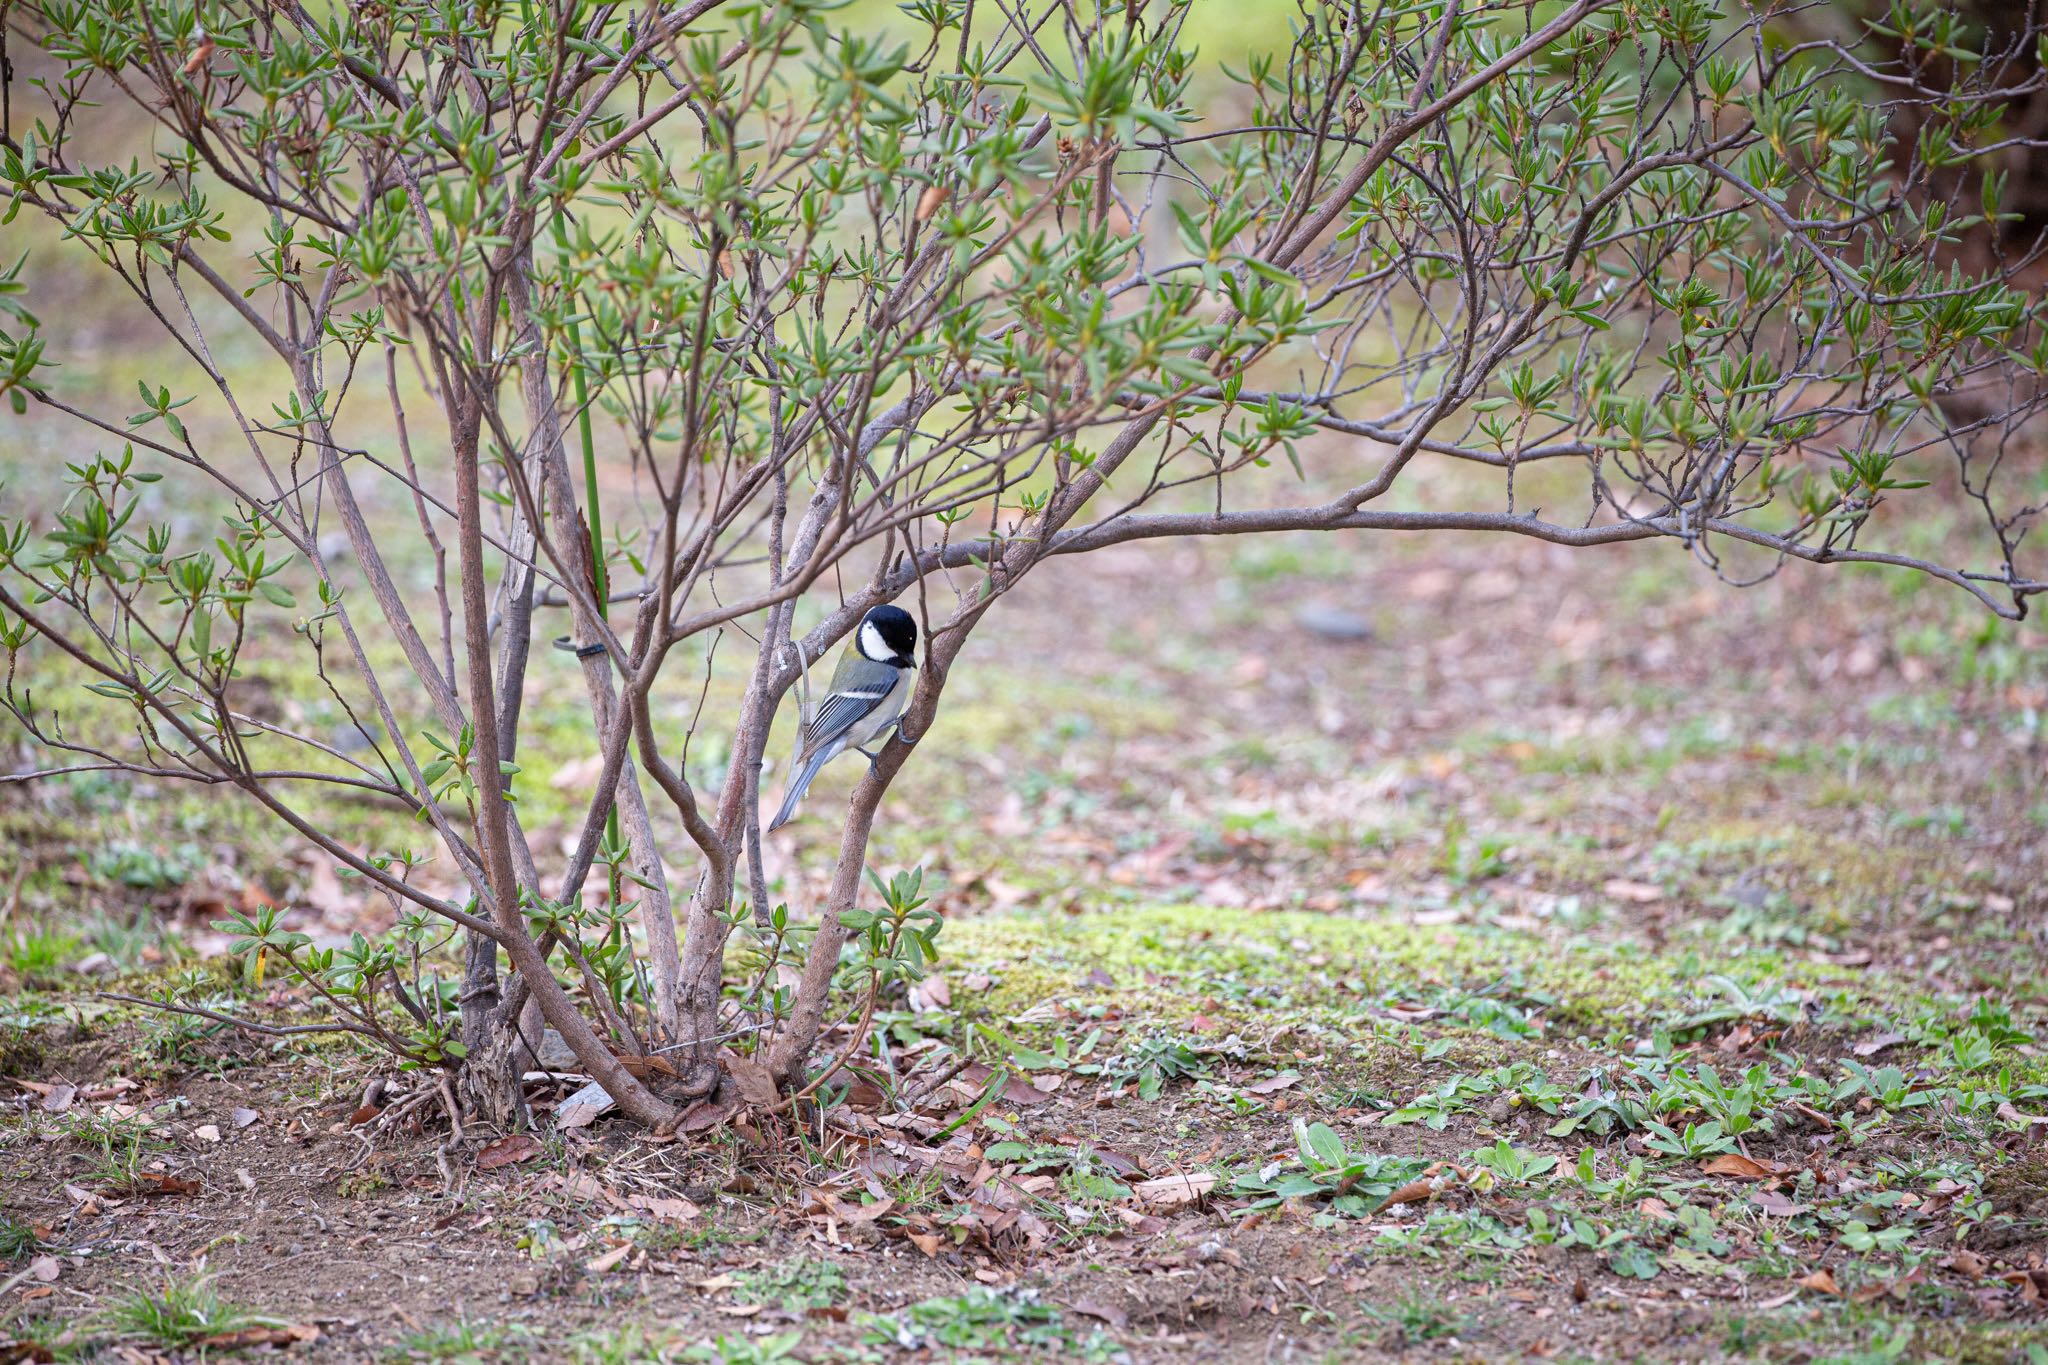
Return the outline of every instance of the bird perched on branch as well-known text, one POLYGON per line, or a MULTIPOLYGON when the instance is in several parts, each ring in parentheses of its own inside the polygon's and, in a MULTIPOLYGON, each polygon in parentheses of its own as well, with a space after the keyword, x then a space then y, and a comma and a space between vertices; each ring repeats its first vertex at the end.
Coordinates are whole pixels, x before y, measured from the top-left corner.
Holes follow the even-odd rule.
POLYGON ((849 749, 859 751, 873 763, 876 757, 867 748, 883 738, 902 716, 912 690, 917 627, 914 617, 896 606, 883 605, 870 608, 833 672, 827 697, 801 728, 791 762, 792 774, 779 811, 768 828, 771 832, 789 821, 821 767, 849 749))

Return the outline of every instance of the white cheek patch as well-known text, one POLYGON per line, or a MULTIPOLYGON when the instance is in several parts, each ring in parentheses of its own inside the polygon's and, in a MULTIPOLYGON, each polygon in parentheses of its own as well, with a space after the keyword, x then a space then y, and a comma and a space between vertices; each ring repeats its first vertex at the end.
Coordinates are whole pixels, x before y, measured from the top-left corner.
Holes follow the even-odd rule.
POLYGON ((894 657, 894 651, 887 646, 878 627, 869 620, 861 625, 858 635, 858 649, 863 656, 873 661, 884 662, 894 657))

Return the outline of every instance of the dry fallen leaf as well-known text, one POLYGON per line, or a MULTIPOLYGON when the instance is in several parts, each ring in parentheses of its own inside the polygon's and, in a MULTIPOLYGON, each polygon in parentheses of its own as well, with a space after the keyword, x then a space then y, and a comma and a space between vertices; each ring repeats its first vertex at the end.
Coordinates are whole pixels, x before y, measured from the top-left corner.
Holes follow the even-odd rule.
POLYGON ((1297 1084, 1301 1078, 1297 1072, 1287 1071, 1261 1081, 1242 1087, 1243 1093, 1251 1095, 1268 1095, 1297 1084))
POLYGON ((232 1126, 238 1130, 247 1128, 257 1122, 260 1118, 259 1112, 253 1109, 239 1107, 232 1110, 230 1117, 232 1126))
POLYGON ((1167 1225, 1161 1218, 1132 1209, 1118 1207, 1113 1210, 1118 1218, 1132 1234, 1144 1237, 1154 1236, 1164 1231, 1167 1225))
POLYGON ((896 1206, 893 1197, 884 1196, 868 1204, 845 1201, 840 1190, 821 1186, 805 1190, 805 1210, 811 1221, 850 1224, 871 1222, 883 1216, 896 1206))
POLYGON ((1129 1314, 1116 1305, 1088 1297, 1084 1297, 1066 1302, 1066 1306, 1077 1313, 1103 1321, 1115 1329, 1121 1330, 1129 1326, 1129 1314))
POLYGON ((944 976, 935 974, 912 986, 907 993, 907 1003, 914 1012, 925 1013, 944 1011, 951 1005, 950 988, 944 976))
POLYGON ((1603 893, 1614 899, 1638 903, 1651 903, 1665 898, 1663 888, 1654 884, 1626 879, 1609 879, 1603 886, 1603 893))
POLYGON ((543 1153, 542 1145, 528 1133, 514 1133, 493 1141, 478 1152, 475 1163, 479 1170, 493 1170, 531 1160, 543 1153))
POLYGON ((617 1060, 629 1074, 642 1081, 664 1077, 673 1078, 678 1075, 674 1064, 664 1057, 657 1055, 638 1056, 634 1055, 620 1055, 617 1060))
POLYGON ((1133 1194, 1141 1203, 1156 1209, 1169 1210, 1197 1203, 1214 1189, 1218 1178, 1212 1171, 1162 1176, 1132 1185, 1133 1194))
POLYGON ((2028 1115, 2019 1111, 2008 1101, 2002 1101, 1996 1111, 1999 1118, 2007 1122, 2021 1124, 2031 1127, 2048 1125, 2048 1116, 2028 1115))
POLYGON ((1858 1058, 1868 1058, 1907 1041, 1905 1034, 1889 1032, 1853 1044, 1852 1051, 1858 1058))
POLYGON ((728 1050, 721 1054, 721 1060, 727 1073, 736 1083, 740 1094, 747 1103, 761 1109, 771 1109, 780 1102, 780 1094, 772 1075, 766 1066, 753 1058, 739 1055, 728 1050))
POLYGON ((1926 1272, 1924 1266, 1918 1266, 1906 1274, 1890 1280, 1868 1283, 1854 1291, 1851 1299, 1857 1303, 1869 1303, 1888 1295, 1903 1302, 1910 1288, 1924 1280, 1926 1272))
POLYGON ((284 1349, 295 1345, 317 1341, 321 1335, 317 1327, 308 1324, 283 1326, 255 1326, 205 1337, 197 1344, 234 1351, 264 1347, 284 1349))
POLYGON ((1807 1211, 1807 1207, 1776 1191, 1767 1189, 1759 1191, 1750 1198, 1767 1216, 1790 1217, 1807 1211))
POLYGON ((1758 1160, 1739 1153, 1727 1153, 1703 1162, 1702 1169, 1705 1174, 1747 1180, 1764 1180, 1785 1174, 1788 1168, 1778 1163, 1758 1160))
POLYGON ((207 1143, 220 1143, 222 1135, 218 1126, 211 1124, 197 1126, 193 1132, 193 1136, 196 1140, 207 1143))
POLYGON ((1436 1181, 1428 1175, 1406 1183, 1392 1192, 1384 1202, 1384 1207, 1388 1207, 1428 1201, 1436 1191, 1436 1181))
POLYGON ((2000 1276, 2000 1280, 2015 1285, 2021 1292, 2022 1301, 2026 1304, 2033 1305, 2040 1303, 2048 1286, 2048 1270, 2014 1270, 2000 1276))
POLYGON ((1830 1270, 1824 1268, 1815 1271, 1799 1279, 1797 1283, 1802 1287, 1831 1295, 1839 1296, 1841 1292, 1830 1270))
POLYGON ((556 1124, 563 1129, 586 1127, 614 1105, 613 1098, 603 1086, 595 1082, 591 1082, 564 1101, 555 1111, 556 1124))
POLYGON ((1968 1276, 1980 1277, 1988 1273, 1991 1267, 1990 1263, 1985 1257, 1966 1249, 1959 1249, 1940 1262, 1944 1267, 1968 1276))
POLYGON ((632 1243, 623 1243, 606 1253, 587 1262, 584 1269, 589 1273, 600 1274, 611 1270, 631 1254, 634 1249, 632 1243))
POLYGON ((678 1222, 689 1221, 700 1216, 701 1211, 695 1203, 685 1198, 627 1194, 624 1201, 636 1210, 653 1216, 678 1222))
POLYGON ((697 1101, 685 1110, 677 1125, 677 1132, 684 1133, 703 1131, 723 1125, 737 1109, 737 1104, 731 1101, 717 1102, 706 1099, 697 1101))

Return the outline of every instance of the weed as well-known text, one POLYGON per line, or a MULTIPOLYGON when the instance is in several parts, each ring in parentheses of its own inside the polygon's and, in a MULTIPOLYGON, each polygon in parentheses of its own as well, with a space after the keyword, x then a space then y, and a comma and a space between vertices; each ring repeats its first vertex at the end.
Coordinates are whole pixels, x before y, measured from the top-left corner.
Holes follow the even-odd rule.
POLYGON ((1402 1296, 1385 1308, 1369 1307, 1366 1312, 1393 1329, 1402 1345, 1414 1345, 1455 1335, 1465 1328, 1466 1320, 1452 1309, 1421 1292, 1402 1296))
POLYGON ((25 1362, 55 1362, 94 1361, 104 1358, 104 1342, 94 1337, 78 1319, 49 1317, 26 1319, 10 1326, 6 1350, 11 1353, 0 1358, 25 1362))
POLYGON ((741 1274, 734 1289, 735 1296, 744 1302, 775 1306, 795 1314, 830 1307, 846 1296, 847 1284, 843 1271, 836 1264, 820 1260, 799 1259, 741 1274))
POLYGON ((134 1184, 144 1159, 164 1149, 164 1144, 151 1135, 151 1123, 142 1114, 125 1115, 104 1112, 96 1114, 78 1114, 71 1119, 69 1135, 89 1150, 91 1164, 88 1180, 109 1186, 125 1186, 134 1184))
POLYGON ((1399 1187, 1420 1176, 1430 1163, 1420 1158, 1354 1153, 1328 1125, 1297 1120, 1294 1127, 1299 1155, 1295 1163, 1273 1163, 1252 1176, 1240 1177, 1233 1190, 1254 1197, 1249 1211, 1274 1207, 1293 1199, 1327 1200, 1332 1213, 1356 1217, 1372 1213, 1399 1187))
POLYGON ((1134 1084, 1140 1100, 1156 1100, 1169 1081, 1209 1076, 1206 1057, 1230 1047, 1229 1041, 1221 1045, 1204 1045, 1177 1034, 1155 1032, 1130 1042, 1116 1056, 1101 1064, 1075 1067, 1078 1073, 1098 1072, 1117 1090, 1134 1084))
POLYGON ((675 1359, 672 1337, 664 1332, 648 1330, 637 1324, 628 1324, 615 1330, 579 1333, 569 1340, 566 1358, 571 1365, 663 1365, 675 1359))
POLYGON ((27 1258, 39 1248, 40 1241, 33 1228, 9 1214, 0 1211, 0 1262, 16 1262, 27 1258))
POLYGON ((1667 1125, 1653 1121, 1647 1125, 1650 1135, 1645 1141, 1652 1149, 1674 1156, 1695 1159, 1733 1151, 1735 1146, 1733 1139, 1725 1135, 1721 1122, 1711 1121, 1699 1124, 1687 1123, 1682 1131, 1675 1131, 1667 1125))
POLYGON ((392 1187, 393 1181, 384 1173, 373 1168, 345 1172, 337 1178, 334 1189, 337 1197, 344 1199, 356 1199, 370 1197, 392 1187))
POLYGON ((519 1357, 510 1353, 520 1350, 518 1345, 527 1334, 524 1329, 504 1324, 470 1322, 459 1318, 454 1324, 434 1326, 405 1336, 386 1353, 387 1360, 415 1365, 496 1365, 519 1357))
POLYGON ((145 1339, 173 1349, 183 1349, 213 1336, 275 1322, 220 1298, 205 1275, 181 1279, 168 1276, 159 1285, 138 1287, 118 1295, 105 1307, 104 1316, 109 1329, 121 1335, 145 1339))
POLYGON ((203 856, 195 845, 186 844, 172 850, 146 846, 129 841, 116 841, 90 851, 82 859, 87 870, 98 880, 115 883, 140 891, 164 890, 184 884, 204 864, 203 856))
POLYGON ((1445 823, 1436 867, 1452 883, 1463 886, 1502 876, 1509 870, 1508 856, 1512 849, 1511 841, 1495 836, 1468 837, 1469 832, 1462 818, 1454 817, 1445 823))
POLYGON ((52 983, 63 975, 67 963, 77 956, 79 941, 73 934, 25 920, 10 933, 4 944, 5 964, 16 974, 29 983, 52 983))
POLYGON ((681 1359, 713 1365, 782 1365, 786 1362, 801 1362, 804 1358, 797 1353, 802 1340, 802 1332, 790 1331, 755 1340, 722 1335, 713 1340, 698 1343, 685 1351, 681 1359))
POLYGON ((1013 1351, 1050 1353, 1062 1360, 1102 1360, 1114 1353, 1114 1344, 1098 1332, 1080 1340, 1064 1323, 1058 1310, 1028 1290, 1004 1292, 975 1287, 960 1295, 926 1300, 891 1318, 870 1317, 865 1338, 870 1344, 910 1350, 932 1350, 943 1359, 962 1351, 1013 1351))

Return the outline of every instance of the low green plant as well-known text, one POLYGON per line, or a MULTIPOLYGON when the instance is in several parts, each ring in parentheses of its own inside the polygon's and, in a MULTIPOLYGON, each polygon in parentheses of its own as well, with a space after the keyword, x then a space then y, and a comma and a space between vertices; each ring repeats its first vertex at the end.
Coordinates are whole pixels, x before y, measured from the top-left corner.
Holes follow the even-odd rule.
POLYGON ((385 1359, 410 1365, 495 1365, 525 1358, 521 1345, 530 1333, 513 1325, 474 1322, 459 1317, 453 1324, 439 1324, 404 1336, 385 1353, 385 1359))
POLYGON ((783 1365, 787 1362, 801 1362, 806 1358, 798 1353, 804 1335, 799 1331, 789 1331, 757 1339, 724 1335, 693 1345, 684 1352, 680 1359, 712 1365, 783 1365))
POLYGON ((74 1114, 69 1125, 69 1135, 88 1150, 92 1163, 87 1180, 108 1185, 128 1185, 134 1182, 144 1159, 164 1149, 164 1143, 152 1136, 150 1122, 141 1114, 121 1115, 110 1112, 74 1114))
POLYGON ((180 1351, 205 1339, 253 1326, 277 1324, 277 1319, 266 1318, 221 1298, 205 1275, 182 1278, 168 1275, 155 1285, 142 1285, 120 1293, 110 1300, 103 1311, 108 1328, 119 1335, 143 1339, 180 1351))
POLYGON ((1014 1163, 1020 1174, 1057 1173, 1062 1190, 1075 1199, 1111 1200, 1128 1198, 1131 1192, 1114 1167, 1095 1149, 1085 1143, 1067 1144, 1049 1144, 1006 1141, 988 1145, 984 1154, 991 1162, 1014 1163))
POLYGON ((585 1332, 571 1337, 567 1345, 566 1358, 570 1365, 663 1365, 682 1357, 678 1357, 671 1334, 630 1323, 614 1330, 585 1332))
POLYGON ((1114 1343, 1096 1332, 1082 1338, 1067 1327, 1059 1311, 1030 1290, 999 1291, 977 1287, 958 1295, 928 1299, 890 1317, 870 1316, 863 1339, 871 1345, 931 1352, 936 1359, 957 1359, 960 1352, 1048 1353, 1061 1360, 1107 1360, 1115 1351, 1114 1343))
POLYGON ((204 863, 204 857, 195 845, 185 844, 173 849, 142 845, 132 841, 119 840, 90 850, 82 859, 88 872, 98 880, 115 883, 139 891, 158 891, 180 886, 190 879, 204 863))
POLYGON ((31 1226, 9 1214, 0 1211, 0 1262, 14 1262, 26 1259, 37 1251, 42 1243, 31 1226))
POLYGON ((1164 1032, 1153 1032, 1127 1042, 1117 1054, 1102 1063, 1077 1066, 1074 1070, 1081 1074, 1098 1073, 1116 1090, 1134 1086, 1139 1099, 1156 1100, 1170 1081, 1210 1076, 1207 1059, 1216 1049, 1179 1034, 1164 1032))
POLYGON ((4 950, 6 967, 30 984, 53 982, 63 974, 67 963, 78 955, 79 940, 71 933, 26 920, 14 927, 0 946, 4 950))
POLYGON ((1467 1319, 1430 1294, 1416 1292, 1403 1295, 1386 1307, 1367 1307, 1367 1314, 1392 1328, 1403 1345, 1415 1345, 1452 1336, 1465 1329, 1467 1319))
POLYGON ((1686 1124, 1682 1130, 1676 1130, 1662 1123, 1653 1121, 1647 1125, 1646 1144, 1653 1149, 1671 1156, 1696 1159, 1734 1151, 1735 1141, 1724 1133, 1722 1124, 1717 1121, 1686 1124))
POLYGON ((832 1261, 797 1259, 741 1274, 734 1288, 734 1295, 743 1302, 774 1306, 795 1314, 831 1307, 846 1296, 847 1284, 843 1271, 832 1261))
POLYGON ((1838 1104, 1866 1097, 1888 1113, 1933 1104, 1940 1096, 1936 1089, 1921 1086, 1898 1066, 1886 1065, 1873 1068, 1852 1059, 1844 1058, 1839 1063, 1845 1078, 1835 1088, 1831 1099, 1838 1104))
POLYGON ((1294 1121, 1298 1155, 1293 1162, 1277 1162, 1234 1182, 1234 1192, 1253 1198, 1247 1212, 1270 1208, 1291 1200, 1310 1200, 1325 1203, 1332 1214, 1357 1217, 1376 1211, 1395 1190, 1422 1175, 1430 1163, 1420 1158, 1352 1152, 1328 1124, 1294 1121))

